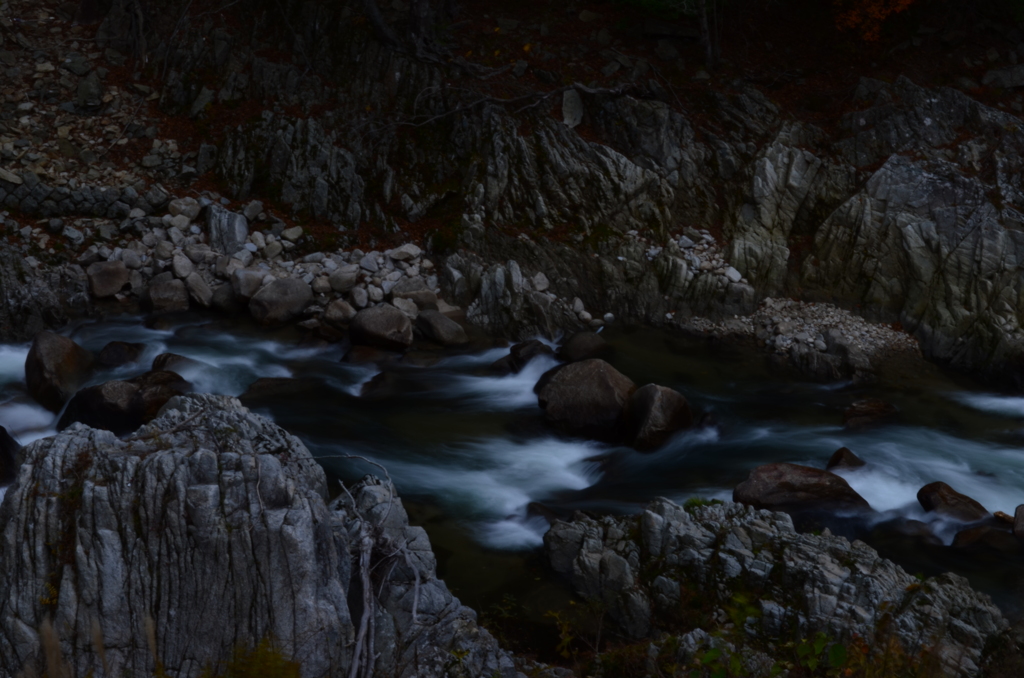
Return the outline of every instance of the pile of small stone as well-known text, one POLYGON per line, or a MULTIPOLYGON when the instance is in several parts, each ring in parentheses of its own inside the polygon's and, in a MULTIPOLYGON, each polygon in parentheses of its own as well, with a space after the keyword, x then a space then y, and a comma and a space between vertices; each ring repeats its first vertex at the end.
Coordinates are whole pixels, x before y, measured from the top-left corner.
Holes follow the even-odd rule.
POLYGON ((848 311, 826 303, 810 303, 786 299, 766 298, 755 313, 749 316, 739 316, 716 322, 705 318, 692 318, 689 323, 691 327, 706 333, 717 332, 755 337, 759 345, 779 354, 787 354, 795 344, 823 352, 828 351, 830 334, 868 356, 900 351, 920 352, 917 341, 907 333, 882 323, 872 323, 848 311))

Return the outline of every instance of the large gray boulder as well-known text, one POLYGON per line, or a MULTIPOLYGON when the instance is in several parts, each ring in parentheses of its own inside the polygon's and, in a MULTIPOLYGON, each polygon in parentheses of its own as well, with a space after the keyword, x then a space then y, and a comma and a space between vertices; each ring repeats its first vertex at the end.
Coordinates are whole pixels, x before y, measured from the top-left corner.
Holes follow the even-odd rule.
POLYGON ((29 667, 41 675, 45 669, 40 628, 50 618, 71 678, 93 675, 154 675, 156 656, 169 676, 199 678, 207 666, 228 659, 234 651, 271 638, 284 654, 300 662, 302 678, 338 678, 349 675, 365 604, 373 607, 363 640, 361 665, 373 661, 372 675, 442 678, 452 656, 458 656, 468 676, 517 676, 510 659, 437 577, 428 538, 422 528, 409 526, 405 510, 390 486, 370 479, 351 487, 329 506, 325 474, 300 441, 228 397, 190 395, 171 400, 160 417, 126 440, 79 424, 24 448, 24 463, 0 510, 0 674, 14 676, 29 667), (363 587, 365 568, 374 566, 371 585, 363 587), (154 627, 156 647, 149 648, 147 628, 154 627), (103 639, 104 656, 98 656, 95 638, 103 639))
POLYGON ((846 510, 871 511, 870 504, 851 488, 845 479, 828 471, 789 463, 775 463, 759 466, 752 470, 747 478, 734 489, 732 500, 758 508, 791 511, 846 510))
POLYGON ((104 298, 113 296, 122 290, 129 283, 130 272, 121 260, 113 261, 94 262, 86 270, 92 294, 98 298, 104 298))
POLYGON ((603 440, 616 441, 623 438, 626 413, 630 397, 636 389, 636 385, 628 378, 603 360, 589 359, 556 368, 544 376, 536 387, 539 405, 544 411, 547 422, 567 434, 603 440))
MULTIPOLYGON (((926 652, 936 659, 944 675, 976 677, 986 642, 1009 625, 987 595, 974 591, 963 577, 948 573, 921 581, 858 540, 851 543, 843 537, 797 533, 788 515, 731 503, 684 508, 659 497, 638 516, 591 518, 578 512, 570 522, 556 521, 544 538, 546 555, 554 571, 567 578, 575 591, 588 600, 597 601, 624 633, 633 638, 655 637, 645 655, 685 665, 715 644, 716 619, 736 619, 738 633, 724 634, 734 644, 725 650, 744 659, 753 657, 768 643, 799 642, 820 632, 844 645, 859 636, 871 648, 893 640, 910 657, 926 652), (660 633, 678 626, 678 611, 696 602, 707 625, 679 637, 660 633)), ((745 665, 744 676, 768 678, 778 657, 745 665)))
POLYGON ((361 344, 391 350, 404 350, 412 344, 413 336, 411 321, 407 316, 390 304, 381 305, 360 310, 351 321, 350 328, 351 341, 355 344, 361 344))
POLYGON ((26 359, 25 369, 28 392, 34 399, 49 410, 57 412, 87 378, 94 365, 94 356, 69 338, 45 330, 36 336, 26 359))
POLYGON ((230 256, 243 249, 249 234, 247 221, 244 215, 232 212, 214 204, 207 207, 206 225, 209 236, 209 243, 212 249, 223 254, 230 256))
MULTIPOLYGON (((428 310, 419 311, 416 320, 416 326, 427 338, 444 346, 456 346, 468 343, 469 339, 464 328, 456 322, 436 310, 428 310)), ((396 299, 396 305, 401 299, 396 299)))
POLYGON ((313 294, 310 285, 297 278, 284 278, 275 280, 261 289, 252 298, 249 302, 249 311, 253 318, 264 325, 274 325, 286 323, 299 315, 313 301, 313 294))

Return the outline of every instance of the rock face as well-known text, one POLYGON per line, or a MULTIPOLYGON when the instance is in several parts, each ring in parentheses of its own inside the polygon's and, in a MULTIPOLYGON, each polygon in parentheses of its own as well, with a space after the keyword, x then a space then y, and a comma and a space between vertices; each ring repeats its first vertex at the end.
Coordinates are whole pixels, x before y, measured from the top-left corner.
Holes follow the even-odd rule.
POLYGON ((30 395, 43 406, 55 412, 60 410, 64 403, 86 379, 94 364, 94 356, 70 339, 49 331, 45 331, 38 334, 35 338, 26 360, 25 370, 27 387, 30 395))
POLYGON ((556 368, 538 383, 537 390, 538 400, 548 422, 568 434, 610 441, 621 439, 624 434, 623 428, 630 397, 636 389, 636 385, 604 360, 590 359, 556 368))
POLYGON ((870 511, 870 505, 850 487, 846 480, 827 471, 788 463, 776 463, 760 466, 752 470, 748 478, 736 487, 733 494, 733 501, 764 509, 793 511, 816 510, 851 510, 870 511))
POLYGON ((207 209, 207 226, 209 234, 210 246, 216 251, 230 256, 242 250, 248 237, 248 223, 244 215, 231 212, 217 205, 210 205, 207 209))
POLYGON ((33 269, 26 264, 22 257, 4 248, 0 249, 0 336, 5 341, 28 341, 41 331, 66 325, 71 318, 88 314, 92 307, 87 275, 80 266, 73 264, 42 272, 33 269))
POLYGON ((249 310, 254 319, 264 325, 274 325, 286 323, 299 315, 313 301, 313 294, 309 284, 295 278, 285 278, 276 280, 265 286, 253 296, 249 303, 249 310))
POLYGON ((0 426, 0 485, 5 485, 9 483, 14 479, 17 469, 17 459, 18 453, 21 448, 20 444, 7 432, 6 428, 0 426))
POLYGON ((919 502, 926 511, 932 511, 965 522, 974 522, 990 517, 990 513, 977 501, 956 491, 945 482, 935 482, 924 486, 918 491, 917 496, 919 502))
POLYGON ((683 395, 672 389, 654 384, 648 384, 636 390, 630 399, 629 410, 630 428, 634 446, 641 450, 652 450, 663 444, 673 432, 690 427, 693 423, 693 417, 688 401, 683 395))
POLYGON ((412 344, 413 335, 411 322, 407 316, 390 304, 382 305, 364 309, 358 312, 352 320, 350 326, 350 332, 353 343, 368 345, 390 350, 404 350, 412 344))
POLYGON ((267 637, 302 664, 303 678, 332 678, 349 674, 364 604, 372 606, 375 675, 443 677, 452 654, 459 653, 468 675, 515 677, 512 662, 435 575, 435 561, 423 528, 409 527, 405 511, 388 486, 369 479, 348 489, 351 496, 327 506, 325 475, 302 443, 262 417, 251 414, 231 397, 185 396, 170 401, 162 416, 125 441, 78 424, 27 447, 17 483, 9 489, 0 518, 0 674, 15 675, 27 666, 45 669, 38 630, 47 616, 52 619, 73 678, 103 671, 92 637, 102 635, 108 675, 152 675, 155 667, 147 641, 147 623, 156 626, 156 653, 169 675, 198 678, 209 663, 227 659, 237 646, 251 647, 267 637), (393 564, 375 569, 371 592, 362 590, 361 574, 369 559, 392 558, 393 564))
MULTIPOLYGON (((545 552, 553 569, 567 578, 580 596, 601 602, 611 617, 627 635, 638 639, 649 635, 688 602, 721 611, 718 618, 729 619, 724 610, 734 608, 737 591, 753 606, 745 619, 739 619, 731 651, 749 657, 743 643, 784 642, 790 638, 812 638, 818 631, 844 642, 858 635, 871 645, 883 642, 887 631, 911 654, 930 647, 952 675, 974 676, 987 639, 1009 625, 987 596, 973 591, 964 578, 949 573, 920 582, 861 542, 830 535, 798 534, 787 515, 729 503, 685 509, 665 499, 657 499, 638 517, 592 519, 577 512, 571 522, 557 521, 545 536, 545 552)), ((709 643, 716 629, 708 628, 656 645, 673 654, 699 649, 687 645, 709 643)), ((750 668, 741 675, 769 676, 772 660, 750 668)))

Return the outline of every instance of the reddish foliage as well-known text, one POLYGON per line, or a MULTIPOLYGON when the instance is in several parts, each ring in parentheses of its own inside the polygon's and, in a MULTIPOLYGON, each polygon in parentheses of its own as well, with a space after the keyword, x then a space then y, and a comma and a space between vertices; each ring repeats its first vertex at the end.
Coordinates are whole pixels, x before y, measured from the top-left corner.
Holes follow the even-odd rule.
POLYGON ((838 11, 836 22, 839 28, 849 30, 859 30, 865 40, 872 41, 879 40, 883 22, 890 16, 905 11, 915 0, 835 0, 838 11))

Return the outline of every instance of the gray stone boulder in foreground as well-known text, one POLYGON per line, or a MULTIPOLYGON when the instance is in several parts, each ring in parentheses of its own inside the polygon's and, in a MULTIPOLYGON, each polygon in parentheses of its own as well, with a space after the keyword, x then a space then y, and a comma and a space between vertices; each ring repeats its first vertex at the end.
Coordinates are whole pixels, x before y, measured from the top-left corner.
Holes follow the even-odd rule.
POLYGON ((685 508, 659 497, 640 516, 591 518, 577 512, 571 522, 556 522, 545 537, 546 554, 554 570, 567 577, 578 594, 600 603, 627 636, 656 638, 649 653, 685 665, 711 647, 741 656, 746 676, 767 676, 774 661, 760 650, 768 643, 811 638, 819 631, 844 644, 857 635, 877 649, 889 633, 912 655, 929 648, 951 675, 975 676, 986 640, 1007 627, 1007 621, 986 595, 974 591, 963 577, 949 573, 920 581, 863 543, 831 535, 827 530, 821 535, 797 533, 788 515, 731 503, 685 508), (689 605, 714 611, 701 617, 707 623, 728 618, 741 599, 748 603, 747 616, 729 636, 728 629, 700 628, 677 638, 658 637, 659 621, 689 605))
POLYGON ((251 647, 268 638, 301 663, 303 678, 347 677, 358 645, 363 666, 371 652, 377 655, 374 675, 440 677, 456 652, 469 676, 516 676, 511 660, 435 575, 435 560, 423 528, 409 526, 403 506, 387 485, 367 478, 329 506, 325 474, 299 440, 225 396, 189 395, 171 399, 161 416, 125 440, 80 424, 24 448, 20 472, 0 508, 0 675, 15 676, 31 665, 39 676, 44 668, 39 630, 49 617, 60 640, 60 650, 73 678, 89 675, 154 675, 154 658, 147 640, 147 625, 155 629, 155 653, 170 676, 197 678, 209 663, 227 659, 237 646, 251 647), (366 557, 378 565, 365 598, 361 574, 366 557), (358 644, 366 600, 375 624, 358 644), (103 671, 94 638, 101 635, 108 669, 103 671))

